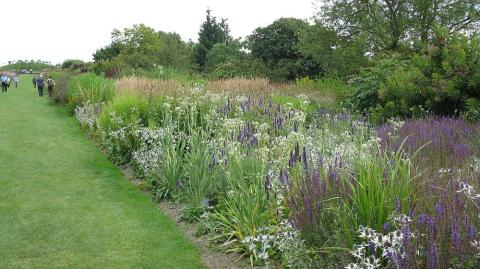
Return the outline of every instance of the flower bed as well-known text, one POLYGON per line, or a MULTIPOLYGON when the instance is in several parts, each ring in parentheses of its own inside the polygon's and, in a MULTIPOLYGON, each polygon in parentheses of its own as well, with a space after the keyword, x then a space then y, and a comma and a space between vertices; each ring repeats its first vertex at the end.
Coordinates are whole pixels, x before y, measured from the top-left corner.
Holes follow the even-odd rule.
POLYGON ((365 121, 345 113, 317 110, 307 96, 298 96, 293 103, 278 102, 279 95, 240 95, 210 91, 200 85, 171 91, 150 93, 143 91, 117 89, 117 95, 100 109, 88 101, 76 109, 76 117, 84 127, 96 137, 114 162, 131 164, 137 177, 160 199, 170 199, 185 203, 184 219, 201 223, 201 232, 210 234, 212 240, 221 244, 229 251, 244 254, 254 265, 281 265, 291 268, 327 267, 370 268, 390 267, 399 268, 474 268, 478 267, 479 189, 479 126, 466 123, 458 119, 429 119, 404 122, 395 122, 376 128, 365 121))

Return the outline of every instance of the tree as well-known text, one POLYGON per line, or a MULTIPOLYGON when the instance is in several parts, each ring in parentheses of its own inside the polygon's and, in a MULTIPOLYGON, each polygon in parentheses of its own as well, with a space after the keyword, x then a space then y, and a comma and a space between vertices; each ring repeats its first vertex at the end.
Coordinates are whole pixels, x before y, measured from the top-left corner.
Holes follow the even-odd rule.
POLYGON ((340 36, 332 30, 327 28, 317 21, 314 25, 309 26, 306 31, 302 34, 299 44, 299 50, 303 56, 311 59, 321 70, 322 75, 346 78, 357 73, 359 69, 367 64, 368 60, 366 56, 367 49, 365 40, 358 38, 346 38, 340 36))
POLYGON ((257 58, 253 58, 251 54, 245 49, 245 43, 238 40, 233 40, 228 43, 218 43, 214 45, 207 55, 205 69, 208 73, 208 77, 214 79, 225 79, 238 77, 253 78, 265 77, 265 66, 263 62, 257 58))
POLYGON ((93 56, 97 65, 115 69, 126 67, 149 69, 157 65, 161 65, 175 68, 186 69, 190 68, 190 61, 191 49, 186 43, 182 41, 179 35, 175 33, 159 32, 150 27, 141 24, 121 30, 115 29, 112 33, 112 39, 111 44, 96 51, 93 56))
POLYGON ((104 47, 99 49, 93 54, 93 58, 95 62, 110 60, 119 55, 121 51, 121 47, 119 43, 111 42, 110 44, 104 47))
POLYGON ((450 34, 460 32, 468 33, 472 34, 478 32, 479 28, 480 14, 480 0, 468 0, 464 1, 452 0, 411 0, 410 3, 412 12, 411 13, 411 19, 412 27, 411 32, 412 36, 420 39, 425 45, 431 42, 434 35, 435 27, 447 29, 450 34))
POLYGON ((331 1, 324 1, 319 10, 318 19, 325 25, 333 29, 342 36, 347 37, 356 37, 361 36, 370 41, 371 50, 375 51, 382 50, 399 50, 400 42, 405 37, 408 24, 408 11, 407 0, 384 0, 372 1, 350 0, 333 0, 331 1))
POLYGON ((266 27, 258 27, 248 38, 248 46, 251 51, 252 56, 262 60, 270 71, 269 77, 274 80, 291 80, 305 76, 314 75, 319 72, 318 67, 312 60, 302 55, 299 49, 299 43, 303 32, 307 30, 309 26, 307 22, 299 19, 291 18, 282 18, 275 21, 270 25, 266 27))
POLYGON ((158 34, 163 45, 163 49, 161 51, 159 55, 159 63, 165 66, 177 68, 187 70, 185 69, 190 69, 191 65, 191 60, 190 62, 192 52, 191 50, 191 46, 189 46, 184 42, 182 40, 179 34, 175 33, 171 33, 160 31, 159 30, 158 34))
POLYGON ((205 67, 207 70, 213 68, 219 64, 223 64, 241 56, 242 53, 241 50, 243 46, 239 40, 233 40, 228 43, 218 43, 213 46, 207 53, 205 63, 205 67))
POLYGON ((425 43, 430 42, 435 28, 440 27, 448 29, 450 34, 457 32, 463 32, 473 34, 479 31, 480 11, 480 0, 466 0, 462 1, 454 0, 378 0, 374 1, 360 0, 334 0, 328 1, 316 0, 320 3, 317 17, 325 25, 333 29, 342 36, 347 37, 360 36, 370 41, 370 52, 387 51, 399 51, 403 48, 408 48, 419 39, 425 43))
POLYGON ((217 18, 211 15, 211 10, 207 9, 206 13, 207 13, 205 22, 202 25, 199 32, 199 37, 198 42, 194 49, 194 61, 202 71, 205 67, 207 55, 210 50, 215 44, 222 43, 228 44, 232 39, 227 21, 227 20, 222 18, 220 22, 217 22, 217 18))

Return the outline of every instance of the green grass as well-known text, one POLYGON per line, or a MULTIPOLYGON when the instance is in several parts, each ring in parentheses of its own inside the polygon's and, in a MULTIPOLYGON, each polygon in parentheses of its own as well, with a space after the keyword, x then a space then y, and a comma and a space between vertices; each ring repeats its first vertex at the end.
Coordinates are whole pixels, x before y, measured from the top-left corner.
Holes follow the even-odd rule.
POLYGON ((149 198, 124 178, 122 174, 84 135, 75 120, 44 97, 38 97, 32 85, 30 76, 21 76, 18 89, 10 88, 7 93, 0 93, 0 268, 205 268, 194 245, 183 236, 172 221, 163 214, 149 198))

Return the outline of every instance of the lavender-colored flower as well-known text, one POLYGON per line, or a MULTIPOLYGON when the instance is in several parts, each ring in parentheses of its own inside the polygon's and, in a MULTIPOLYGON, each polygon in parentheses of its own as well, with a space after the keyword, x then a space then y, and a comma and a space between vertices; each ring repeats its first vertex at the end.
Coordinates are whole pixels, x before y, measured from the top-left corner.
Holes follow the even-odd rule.
POLYGON ((295 158, 293 152, 294 151, 290 151, 290 156, 288 164, 290 168, 294 166, 295 162, 295 158))
POLYGON ((374 243, 375 242, 370 241, 368 244, 369 251, 373 254, 376 252, 376 247, 374 243))
POLYGON ((458 228, 458 223, 456 218, 454 217, 452 217, 451 235, 451 239, 452 241, 458 256, 461 256, 461 241, 460 234, 458 228))
POLYGON ((425 214, 420 214, 417 221, 418 221, 418 224, 422 226, 427 224, 427 223, 429 216, 425 214))
POLYGON ((390 224, 387 222, 383 224, 383 229, 384 233, 386 233, 390 232, 390 224))
POLYGON ((429 247, 428 246, 427 264, 427 269, 436 269, 438 264, 438 257, 437 250, 435 244, 435 242, 431 241, 429 247))
POLYGON ((395 196, 393 200, 394 207, 397 213, 401 213, 402 211, 402 206, 400 202, 399 201, 397 196, 395 196))
POLYGON ((443 204, 444 203, 440 201, 438 202, 437 202, 435 206, 435 210, 437 217, 441 218, 442 217, 444 216, 445 212, 445 208, 443 204))

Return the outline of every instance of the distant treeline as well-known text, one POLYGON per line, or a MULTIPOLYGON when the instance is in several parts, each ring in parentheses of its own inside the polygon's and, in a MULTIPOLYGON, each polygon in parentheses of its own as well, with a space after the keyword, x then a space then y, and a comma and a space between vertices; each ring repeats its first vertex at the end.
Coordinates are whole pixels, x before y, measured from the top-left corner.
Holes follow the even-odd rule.
POLYGON ((51 64, 51 63, 47 61, 37 60, 18 60, 16 61, 9 61, 7 65, 0 67, 1 70, 20 71, 24 70, 36 72, 46 69, 54 68, 55 66, 51 64))

